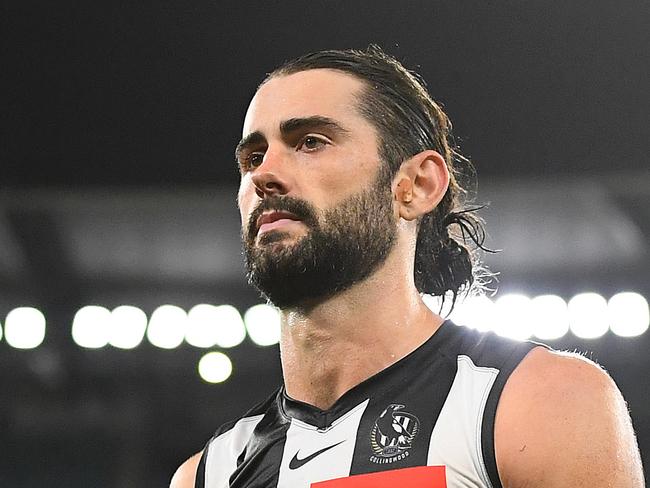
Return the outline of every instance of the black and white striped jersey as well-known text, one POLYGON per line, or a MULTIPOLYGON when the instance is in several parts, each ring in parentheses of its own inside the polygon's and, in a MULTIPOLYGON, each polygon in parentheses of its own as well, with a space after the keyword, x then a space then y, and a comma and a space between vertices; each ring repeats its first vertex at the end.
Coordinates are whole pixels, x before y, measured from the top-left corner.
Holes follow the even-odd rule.
POLYGON ((238 420, 221 426, 206 446, 197 471, 196 488, 376 488, 402 486, 412 488, 501 488, 494 452, 494 422, 498 400, 508 377, 528 352, 538 344, 528 342, 516 342, 488 333, 481 333, 446 321, 431 338, 410 354, 347 392, 327 411, 289 398, 283 388, 238 420))

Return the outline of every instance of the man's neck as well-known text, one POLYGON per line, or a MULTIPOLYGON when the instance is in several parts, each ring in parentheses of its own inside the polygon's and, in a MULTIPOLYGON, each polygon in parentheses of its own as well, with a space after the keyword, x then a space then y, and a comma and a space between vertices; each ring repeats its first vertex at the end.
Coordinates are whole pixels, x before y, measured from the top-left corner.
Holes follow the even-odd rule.
POLYGON ((437 330, 444 320, 429 310, 423 302, 409 277, 395 276, 389 263, 363 282, 305 311, 282 311, 282 330, 281 347, 283 371, 286 389, 289 396, 322 409, 328 409, 348 390, 399 360, 417 348, 437 330))

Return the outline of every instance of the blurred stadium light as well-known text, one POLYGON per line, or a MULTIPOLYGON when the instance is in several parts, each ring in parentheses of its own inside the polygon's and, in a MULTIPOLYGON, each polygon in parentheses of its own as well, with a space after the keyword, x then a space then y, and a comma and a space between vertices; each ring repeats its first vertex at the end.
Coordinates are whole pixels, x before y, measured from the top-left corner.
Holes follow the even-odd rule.
POLYGON ((600 337, 606 333, 609 326, 607 318, 607 302, 604 297, 596 293, 587 292, 579 294, 573 297, 568 303, 568 308, 571 331, 578 337, 586 339, 592 339, 600 337))
POLYGON ((483 295, 469 297, 458 304, 451 315, 450 318, 460 325, 465 325, 476 329, 482 331, 494 330, 496 326, 496 311, 494 302, 488 297, 483 295))
POLYGON ((188 317, 187 326, 185 334, 185 339, 187 343, 195 347, 204 348, 209 348, 214 346, 217 342, 218 328, 218 314, 216 306, 207 304, 200 304, 193 307, 188 313, 188 317))
POLYGON ((109 332, 109 343, 113 346, 122 349, 132 349, 136 347, 141 343, 144 336, 147 325, 147 317, 145 313, 137 307, 126 305, 115 307, 111 313, 109 332))
POLYGON ((280 320, 279 313, 276 308, 266 304, 261 304, 250 307, 247 311, 244 316, 245 325, 250 338, 256 344, 262 346, 269 346, 278 343, 280 338, 280 320))
MULTIPOLYGON (((450 317, 455 323, 484 331, 492 330, 506 337, 522 340, 532 337, 542 340, 558 340, 570 331, 577 337, 585 339, 593 339, 603 336, 608 330, 621 337, 634 337, 645 333, 650 325, 650 314, 647 300, 640 294, 632 292, 623 292, 614 295, 609 301, 597 293, 582 293, 575 296, 567 304, 564 299, 556 295, 541 295, 530 299, 522 294, 505 294, 494 301, 484 295, 469 297, 457 303, 450 317)), ((424 297, 431 310, 438 311, 439 300, 424 297)))
POLYGON ((188 314, 188 320, 185 338, 186 342, 195 347, 208 348, 216 345, 223 348, 231 348, 240 344, 245 339, 246 333, 244 324, 241 315, 237 309, 231 305, 223 305, 217 306, 206 304, 200 304, 193 307, 188 314))
POLYGON ((608 303, 608 313, 610 329, 617 335, 625 337, 631 337, 640 335, 647 331, 650 323, 650 316, 648 304, 644 297, 637 293, 631 292, 622 292, 613 296, 608 303))
POLYGON ((93 305, 83 307, 77 311, 74 317, 72 327, 72 337, 75 343, 81 347, 94 349, 101 348, 107 345, 109 340, 109 327, 111 320, 111 312, 105 307, 93 305))
POLYGON ((233 368, 232 363, 228 356, 221 352, 210 352, 206 354, 199 360, 198 367, 199 374, 203 380, 209 383, 220 383, 225 381, 231 376, 233 368))
POLYGON ((10 311, 6 318, 5 325, 5 338, 8 344, 17 349, 31 349, 35 348, 41 344, 45 338, 46 326, 46 320, 42 312, 35 308, 31 307, 19 307, 10 311))
POLYGON ((532 327, 533 335, 539 339, 544 340, 549 340, 558 339, 565 335, 569 330, 569 320, 567 303, 564 299, 556 295, 541 295, 531 299, 531 307, 529 319, 532 327))
POLYGON ((495 332, 500 335, 514 339, 523 340, 529 339, 532 334, 532 325, 530 320, 532 307, 530 298, 522 294, 504 294, 495 301, 497 318, 495 332))
POLYGON ((159 307, 152 313, 147 330, 147 337, 150 343, 155 346, 164 349, 173 349, 179 346, 184 341, 187 324, 187 313, 181 308, 177 306, 167 304, 159 307))

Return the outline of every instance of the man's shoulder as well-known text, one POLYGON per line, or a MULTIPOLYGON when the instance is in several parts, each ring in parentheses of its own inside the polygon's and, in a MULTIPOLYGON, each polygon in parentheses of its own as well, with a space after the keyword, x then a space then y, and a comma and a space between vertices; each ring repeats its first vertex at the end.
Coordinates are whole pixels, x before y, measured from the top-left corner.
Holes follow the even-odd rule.
POLYGON ((552 396, 562 392, 562 397, 568 400, 573 400, 571 393, 579 393, 582 386, 585 391, 581 393, 593 392, 593 388, 603 389, 616 388, 616 386, 611 378, 603 368, 595 362, 577 353, 554 350, 542 347, 536 347, 530 351, 514 372, 510 382, 517 385, 518 390, 530 390, 515 392, 524 394, 537 393, 552 396), (554 388, 545 388, 551 386, 554 388))
MULTIPOLYGON (((170 488, 193 488, 197 472, 203 453, 213 452, 215 442, 221 456, 228 456, 235 459, 249 438, 254 428, 267 412, 277 407, 278 395, 282 394, 280 388, 263 401, 257 404, 240 417, 222 424, 220 426, 209 440, 204 449, 187 460, 178 468, 171 481, 170 488)), ((224 460, 219 458, 218 463, 224 460)))
POLYGON ((202 454, 202 450, 188 459, 177 469, 170 483, 170 488, 194 488, 197 470, 202 454))
POLYGON ((614 381, 598 364, 578 354, 553 351, 543 348, 532 349, 511 375, 505 387, 498 407, 495 428, 495 442, 500 475, 505 487, 530 486, 642 486, 640 460, 626 404, 614 381))

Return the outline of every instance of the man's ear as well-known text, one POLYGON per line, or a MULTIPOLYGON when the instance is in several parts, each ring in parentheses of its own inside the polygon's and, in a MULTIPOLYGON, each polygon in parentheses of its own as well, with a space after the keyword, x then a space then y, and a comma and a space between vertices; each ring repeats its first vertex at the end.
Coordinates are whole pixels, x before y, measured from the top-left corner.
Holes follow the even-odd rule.
POLYGON ((415 155, 403 162, 393 181, 393 193, 396 204, 396 209, 400 217, 406 220, 413 220, 433 210, 442 199, 447 190, 450 178, 448 169, 445 160, 438 152, 431 150, 426 150, 415 155))

